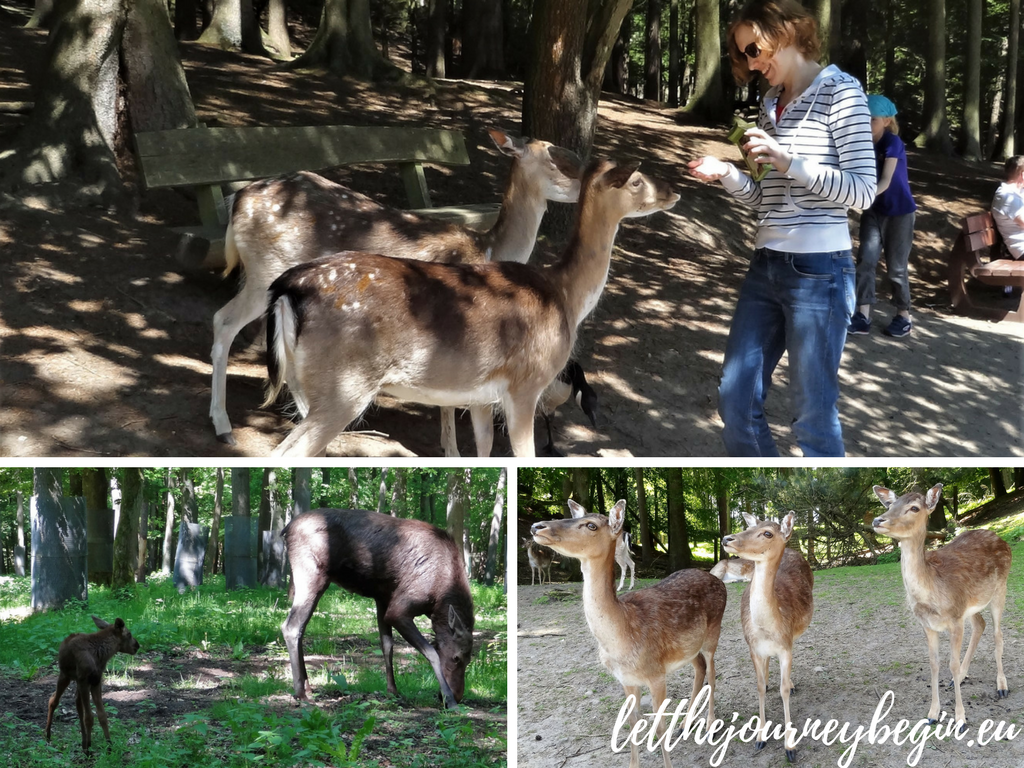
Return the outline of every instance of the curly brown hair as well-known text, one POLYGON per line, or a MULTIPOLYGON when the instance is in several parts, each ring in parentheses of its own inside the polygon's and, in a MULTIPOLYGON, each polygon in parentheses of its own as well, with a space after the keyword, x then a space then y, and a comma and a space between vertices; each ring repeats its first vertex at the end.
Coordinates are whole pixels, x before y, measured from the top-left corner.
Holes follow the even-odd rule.
POLYGON ((737 13, 729 25, 727 37, 733 75, 737 83, 748 83, 753 77, 746 57, 735 45, 735 30, 743 24, 752 28, 757 46, 766 54, 771 55, 782 48, 793 46, 808 60, 818 61, 821 45, 818 35, 817 20, 796 0, 750 0, 737 13))

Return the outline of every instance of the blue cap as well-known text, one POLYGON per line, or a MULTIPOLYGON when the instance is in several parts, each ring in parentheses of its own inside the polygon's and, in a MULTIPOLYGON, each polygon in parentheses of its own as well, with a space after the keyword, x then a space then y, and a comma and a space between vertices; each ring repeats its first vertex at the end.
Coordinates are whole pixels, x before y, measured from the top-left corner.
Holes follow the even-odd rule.
POLYGON ((871 118, 877 118, 894 117, 897 113, 896 106, 891 100, 884 96, 879 94, 873 94, 868 96, 868 105, 871 118))

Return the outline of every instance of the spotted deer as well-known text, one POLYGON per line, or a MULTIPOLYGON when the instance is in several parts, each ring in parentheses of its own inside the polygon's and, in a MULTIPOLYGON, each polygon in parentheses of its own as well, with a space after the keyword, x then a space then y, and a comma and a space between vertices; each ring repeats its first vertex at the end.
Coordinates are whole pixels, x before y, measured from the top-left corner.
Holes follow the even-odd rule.
MULTIPOLYGON (((583 576, 583 603, 588 625, 598 644, 600 661, 621 684, 627 697, 633 695, 639 705, 641 685, 651 691, 652 709, 656 712, 667 698, 666 674, 686 664, 692 664, 695 674, 690 703, 694 702, 706 682, 709 687, 707 725, 714 723, 715 657, 727 598, 726 586, 704 570, 688 569, 678 571, 652 586, 618 596, 614 583, 615 550, 622 531, 626 502, 620 499, 607 516, 587 513, 581 505, 568 501, 573 518, 535 523, 531 529, 535 541, 563 555, 580 559, 583 576)), ((631 744, 630 768, 639 768, 639 750, 636 744, 631 744)), ((662 754, 666 768, 671 768, 671 761, 663 739, 662 754)), ((639 719, 635 707, 630 713, 631 727, 635 727, 639 719)), ((658 730, 663 733, 667 725, 662 721, 658 730)))
POLYGON ((118 617, 113 625, 93 615, 93 621, 100 631, 92 633, 78 633, 70 635, 62 641, 58 651, 58 679, 55 693, 49 698, 45 734, 46 741, 50 741, 53 718, 61 697, 72 681, 76 681, 76 704, 82 740, 82 750, 88 753, 91 747, 93 718, 89 695, 96 707, 96 713, 106 740, 110 742, 108 720, 102 700, 102 678, 109 660, 119 652, 134 655, 139 649, 139 643, 127 629, 124 621, 118 617))
MULTIPOLYGON (((290 267, 341 251, 367 251, 391 256, 443 263, 526 262, 531 254, 548 201, 577 202, 582 164, 574 153, 541 140, 517 139, 495 129, 488 132, 499 150, 513 159, 496 224, 486 232, 391 208, 309 171, 252 183, 235 195, 225 240, 226 275, 239 265, 245 274, 240 292, 215 314, 210 415, 219 441, 235 444, 226 407, 227 360, 232 341, 245 325, 263 315, 267 307, 266 292, 272 281, 290 267)), ((446 456, 458 456, 453 408, 442 412, 442 439, 446 456)), ((490 443, 478 449, 478 455, 490 455, 490 443)))
POLYGON ((432 405, 469 407, 478 445, 493 428, 492 407, 497 402, 503 408, 513 453, 524 458, 535 456, 534 418, 540 396, 565 366, 576 341, 577 327, 596 305, 607 280, 614 239, 623 218, 646 216, 672 207, 679 198, 665 183, 641 174, 635 167, 598 159, 590 165, 584 177, 573 236, 558 262, 547 268, 509 262, 478 264, 439 264, 368 254, 340 253, 291 268, 270 286, 267 330, 268 404, 287 383, 303 420, 272 453, 278 457, 317 456, 382 393, 404 400, 432 405))
POLYGON ((629 590, 632 590, 634 586, 635 564, 630 554, 630 548, 629 533, 623 532, 616 546, 615 561, 619 567, 621 572, 620 581, 616 590, 621 592, 625 580, 627 568, 629 570, 630 582, 629 590))
POLYGON ((531 570, 531 586, 534 585, 535 575, 542 587, 544 583, 544 574, 547 573, 548 583, 551 583, 550 569, 554 560, 554 552, 547 548, 541 546, 532 540, 533 539, 528 537, 523 539, 524 547, 526 551, 531 570))
POLYGON ((809 627, 813 613, 813 573, 803 556, 796 550, 786 546, 792 534, 794 513, 790 512, 780 524, 770 520, 760 521, 752 515, 744 514, 748 529, 722 538, 724 551, 753 563, 749 586, 744 592, 741 603, 741 622, 757 679, 760 721, 763 726, 755 746, 757 750, 765 748, 768 730, 765 714, 765 705, 769 658, 778 657, 781 676, 780 687, 786 727, 785 745, 787 760, 795 761, 795 732, 791 730, 790 704, 792 659, 794 642, 809 627))
POLYGON ((949 631, 951 684, 955 691, 955 720, 962 723, 966 719, 961 694, 961 683, 966 678, 969 666, 985 627, 985 622, 980 613, 986 606, 990 608, 994 625, 997 697, 1008 697, 1008 685, 1002 665, 1003 639, 1001 625, 1011 564, 1010 546, 993 532, 981 529, 965 531, 948 544, 934 551, 925 551, 928 518, 937 505, 943 484, 937 484, 925 493, 911 492, 898 497, 893 491, 877 485, 872 488, 887 511, 872 521, 874 532, 898 540, 901 553, 901 571, 909 607, 923 627, 927 638, 931 676, 932 695, 928 718, 933 724, 939 716, 939 641, 941 632, 949 631), (972 630, 968 648, 961 663, 960 656, 964 631, 964 621, 971 619, 972 630))

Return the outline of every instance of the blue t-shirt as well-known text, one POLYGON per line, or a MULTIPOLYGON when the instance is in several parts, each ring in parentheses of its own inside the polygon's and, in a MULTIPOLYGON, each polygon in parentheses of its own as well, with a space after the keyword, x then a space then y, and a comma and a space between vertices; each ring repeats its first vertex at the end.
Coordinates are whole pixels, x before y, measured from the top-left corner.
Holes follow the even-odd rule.
POLYGON ((877 197, 869 209, 879 215, 888 216, 906 215, 917 210, 909 185, 907 170, 907 159, 904 145, 900 137, 885 129, 875 148, 877 172, 880 179, 886 158, 897 158, 897 165, 888 188, 877 197))

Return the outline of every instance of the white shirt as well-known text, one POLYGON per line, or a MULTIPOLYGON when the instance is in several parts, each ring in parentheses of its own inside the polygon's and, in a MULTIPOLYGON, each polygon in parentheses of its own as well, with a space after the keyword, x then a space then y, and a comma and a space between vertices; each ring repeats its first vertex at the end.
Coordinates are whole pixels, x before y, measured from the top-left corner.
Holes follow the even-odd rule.
POLYGON ((1024 214, 1024 194, 1018 185, 1005 181, 997 190, 993 199, 991 210, 997 228, 1002 236, 1007 247, 1014 258, 1024 258, 1024 227, 1016 219, 1024 214))

